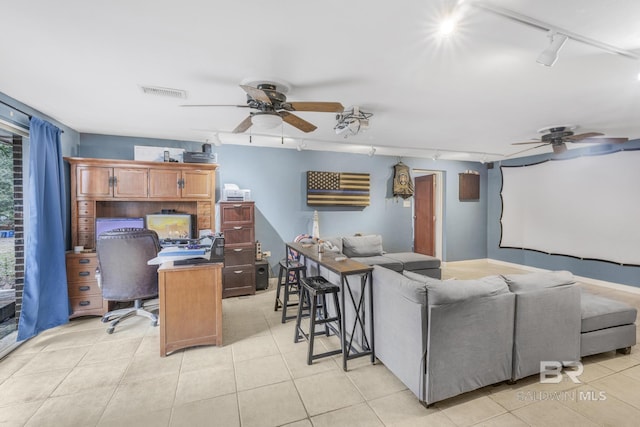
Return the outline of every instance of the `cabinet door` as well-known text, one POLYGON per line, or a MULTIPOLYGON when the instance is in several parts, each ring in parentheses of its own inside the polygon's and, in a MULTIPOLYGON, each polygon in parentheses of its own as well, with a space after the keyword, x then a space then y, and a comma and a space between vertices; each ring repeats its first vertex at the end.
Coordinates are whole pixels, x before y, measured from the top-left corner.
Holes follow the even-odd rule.
POLYGON ((149 197, 154 198, 180 198, 180 192, 179 183, 181 179, 181 171, 177 170, 153 168, 149 170, 149 197))
POLYGON ((213 186, 212 173, 211 171, 201 170, 196 170, 192 171, 183 171, 182 180, 182 198, 206 198, 208 199, 212 197, 213 186))
POLYGON ((113 168, 96 166, 78 166, 76 170, 77 190, 77 197, 109 197, 113 195, 112 190, 113 168))
POLYGON ((113 173, 115 178, 114 193, 114 197, 147 197, 148 193, 148 169, 144 168, 114 168, 113 173))

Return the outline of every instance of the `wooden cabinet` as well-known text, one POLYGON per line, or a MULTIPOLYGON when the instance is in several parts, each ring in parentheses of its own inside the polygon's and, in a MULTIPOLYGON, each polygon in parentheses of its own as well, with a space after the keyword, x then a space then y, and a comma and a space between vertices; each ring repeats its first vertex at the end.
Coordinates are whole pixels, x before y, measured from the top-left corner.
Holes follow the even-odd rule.
POLYGON ((174 266, 172 262, 164 263, 158 270, 159 280, 160 344, 160 355, 164 357, 170 352, 192 346, 209 344, 222 345, 222 297, 221 264, 217 263, 179 266, 174 266))
POLYGON ((98 263, 96 253, 77 253, 67 252, 66 257, 67 285, 70 305, 72 311, 71 318, 88 315, 97 315, 101 316, 107 312, 108 304, 102 297, 101 290, 96 279, 96 270, 98 263))
POLYGON ((76 168, 77 190, 77 195, 81 197, 147 197, 148 191, 148 169, 144 168, 117 168, 101 166, 79 166, 76 168))
POLYGON ((463 201, 466 200, 478 200, 480 197, 480 178, 479 174, 473 173, 459 173, 459 200, 463 201))
POLYGON ((102 159, 76 158, 70 157, 65 159, 70 165, 71 229, 72 246, 82 245, 86 248, 95 248, 95 219, 99 217, 143 217, 149 213, 156 213, 164 209, 172 209, 177 212, 197 215, 197 229, 213 229, 215 225, 215 178, 216 164, 165 163, 102 159))
POLYGON ((154 198, 164 198, 168 197, 175 198, 199 198, 210 199, 214 190, 212 183, 210 171, 202 170, 179 170, 154 168, 149 170, 149 197, 154 198))
POLYGON ((221 230, 224 234, 225 242, 225 248, 223 276, 223 297, 226 297, 255 294, 255 233, 254 202, 219 202, 220 212, 221 230))

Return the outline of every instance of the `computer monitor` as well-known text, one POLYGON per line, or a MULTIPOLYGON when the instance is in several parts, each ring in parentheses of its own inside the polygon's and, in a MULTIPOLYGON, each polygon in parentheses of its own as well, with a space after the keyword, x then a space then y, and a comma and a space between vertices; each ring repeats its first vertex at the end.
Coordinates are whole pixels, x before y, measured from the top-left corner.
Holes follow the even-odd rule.
POLYGON ((195 222, 195 216, 190 214, 184 214, 175 213, 171 214, 146 214, 146 228, 156 231, 160 240, 163 241, 170 240, 177 241, 191 239, 195 238, 194 231, 196 223, 195 222))
POLYGON ((120 228, 145 228, 144 218, 140 217, 98 217, 95 224, 96 238, 96 243, 100 234, 105 232, 120 228))

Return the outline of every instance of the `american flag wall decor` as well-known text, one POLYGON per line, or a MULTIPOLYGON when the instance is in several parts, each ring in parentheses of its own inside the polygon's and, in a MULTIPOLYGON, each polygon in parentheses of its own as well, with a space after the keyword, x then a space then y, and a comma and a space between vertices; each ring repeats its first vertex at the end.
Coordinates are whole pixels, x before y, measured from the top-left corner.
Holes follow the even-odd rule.
POLYGON ((329 172, 307 171, 307 205, 314 206, 369 206, 370 202, 370 174, 366 173, 349 173, 329 172))

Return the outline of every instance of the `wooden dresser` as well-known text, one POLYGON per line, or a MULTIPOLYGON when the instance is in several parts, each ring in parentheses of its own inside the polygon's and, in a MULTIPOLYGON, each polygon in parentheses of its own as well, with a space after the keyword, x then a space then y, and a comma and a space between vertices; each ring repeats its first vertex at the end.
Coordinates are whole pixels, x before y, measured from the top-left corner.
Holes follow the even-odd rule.
POLYGON ((255 260, 256 256, 255 241, 255 231, 254 202, 220 202, 220 226, 225 238, 223 280, 223 298, 229 297, 255 294, 256 290, 255 281, 255 260))
POLYGON ((96 315, 101 316, 107 312, 108 306, 107 301, 103 300, 101 292, 96 279, 96 268, 98 264, 97 257, 95 252, 80 253, 66 252, 66 259, 67 286, 72 313, 69 318, 90 315, 96 315))

